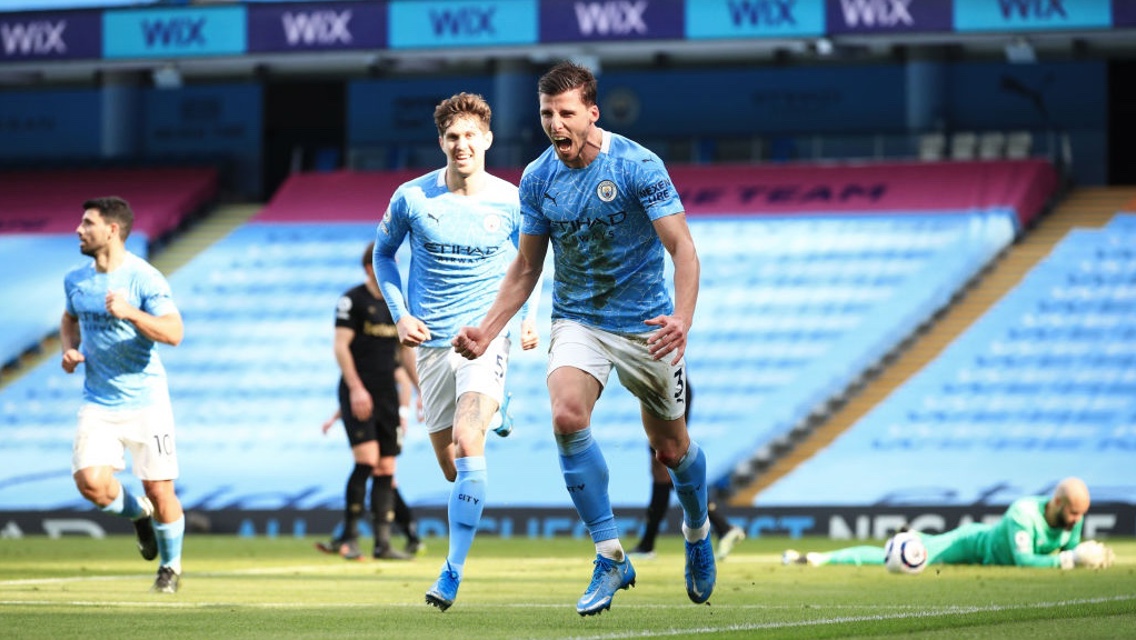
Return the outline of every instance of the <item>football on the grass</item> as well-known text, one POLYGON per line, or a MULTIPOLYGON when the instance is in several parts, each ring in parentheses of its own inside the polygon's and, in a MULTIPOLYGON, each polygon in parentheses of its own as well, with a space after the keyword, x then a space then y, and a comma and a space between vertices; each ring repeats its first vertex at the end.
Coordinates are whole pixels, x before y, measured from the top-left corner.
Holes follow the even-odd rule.
POLYGON ((896 534, 888 540, 885 546, 885 564, 889 572, 895 573, 918 574, 925 568, 927 561, 927 552, 919 533, 912 531, 905 531, 896 534))

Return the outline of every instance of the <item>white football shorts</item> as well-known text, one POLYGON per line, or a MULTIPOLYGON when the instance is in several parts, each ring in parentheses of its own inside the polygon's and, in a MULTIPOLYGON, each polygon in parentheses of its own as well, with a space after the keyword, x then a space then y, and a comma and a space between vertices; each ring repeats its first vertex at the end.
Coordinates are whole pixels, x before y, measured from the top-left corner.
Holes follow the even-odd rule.
POLYGON ((452 427, 458 398, 466 392, 477 392, 495 400, 499 404, 503 401, 510 345, 510 339, 502 334, 492 341, 484 354, 475 360, 469 360, 459 354, 451 347, 418 347, 417 368, 425 415, 425 425, 428 433, 434 433, 452 427))
POLYGON ((630 335, 613 333, 566 319, 558 319, 552 322, 547 374, 551 374, 557 368, 568 366, 588 372, 605 388, 610 371, 614 366, 621 384, 636 397, 647 411, 662 420, 675 420, 685 413, 686 382, 685 357, 675 365, 671 365, 672 355, 656 360, 649 354, 647 340, 653 332, 630 335))
POLYGON ((82 406, 78 414, 78 426, 73 445, 72 472, 91 467, 108 466, 117 471, 125 470, 125 451, 130 450, 134 475, 143 480, 173 480, 179 475, 173 414, 168 396, 162 395, 147 407, 135 409, 115 409, 88 403, 82 406))

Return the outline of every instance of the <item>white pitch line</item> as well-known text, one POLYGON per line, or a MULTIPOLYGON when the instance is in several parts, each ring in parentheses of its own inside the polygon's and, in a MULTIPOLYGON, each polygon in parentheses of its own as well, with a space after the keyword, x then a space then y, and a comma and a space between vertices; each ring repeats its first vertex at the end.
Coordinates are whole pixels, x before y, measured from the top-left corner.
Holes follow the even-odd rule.
POLYGON ((657 631, 624 632, 586 636, 570 636, 564 640, 615 640, 710 634, 739 631, 754 631, 834 625, 836 624, 924 618, 991 612, 997 612, 1041 608, 1049 608, 1136 600, 1136 593, 1109 597, 1080 599, 1043 603, 1030 603, 1019 605, 959 606, 908 613, 882 614, 863 616, 848 616, 791 622, 780 622, 745 624, 734 624, 717 627, 706 627, 657 631))
MULTIPOLYGON (((571 640, 615 640, 625 638, 648 638, 690 633, 694 634, 727 631, 759 630, 856 622, 919 618, 1040 608, 1048 608, 1136 600, 1136 593, 1118 596, 1014 605, 922 607, 914 605, 809 605, 813 610, 862 609, 910 609, 906 612, 836 617, 794 622, 761 623, 681 630, 628 632, 607 635, 571 637, 571 640)), ((135 607, 183 609, 229 607, 256 609, 333 609, 374 608, 376 603, 310 603, 294 601, 280 602, 251 602, 219 601, 181 602, 161 596, 134 601, 50 600, 0 600, 0 606, 20 606, 135 607)), ((524 608, 563 609, 571 605, 562 603, 480 603, 467 605, 472 608, 524 608)), ((772 611, 786 609, 799 610, 800 605, 731 604, 722 608, 772 611)), ((619 609, 675 609, 674 604, 620 604, 619 609)), ((424 605, 420 602, 387 603, 380 606, 419 608, 424 605)))
MULTIPOLYGON (((299 572, 332 574, 336 573, 349 574, 352 570, 341 567, 331 567, 327 565, 313 565, 311 566, 298 566, 257 568, 220 572, 193 572, 187 575, 194 577, 216 577, 278 575, 299 572)), ((74 583, 79 582, 96 581, 136 580, 141 576, 153 577, 151 573, 145 574, 128 574, 113 576, 79 576, 54 578, 0 580, 0 587, 74 583)))

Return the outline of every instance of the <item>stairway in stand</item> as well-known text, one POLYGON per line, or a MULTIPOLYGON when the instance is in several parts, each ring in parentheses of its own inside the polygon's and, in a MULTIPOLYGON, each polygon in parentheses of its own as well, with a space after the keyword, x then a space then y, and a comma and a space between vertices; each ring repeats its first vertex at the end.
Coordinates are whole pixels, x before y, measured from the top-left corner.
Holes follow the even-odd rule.
POLYGON ((843 404, 776 460, 751 483, 735 492, 729 503, 735 506, 753 506, 756 495, 826 446, 933 359, 1010 290, 1073 228, 1098 228, 1105 225, 1117 212, 1136 209, 1136 187, 1085 187, 1073 190, 1049 213, 1043 216, 1029 229, 947 309, 870 379, 843 404))

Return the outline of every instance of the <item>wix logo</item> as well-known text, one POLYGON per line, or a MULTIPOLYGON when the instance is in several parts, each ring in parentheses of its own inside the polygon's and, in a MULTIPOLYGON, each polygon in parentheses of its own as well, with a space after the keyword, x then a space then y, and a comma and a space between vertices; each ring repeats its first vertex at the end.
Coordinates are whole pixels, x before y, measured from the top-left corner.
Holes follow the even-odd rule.
POLYGON ((841 6, 844 20, 847 26, 853 27, 862 25, 869 27, 873 26, 894 27, 900 25, 913 26, 915 22, 909 9, 912 0, 841 0, 841 6))
POLYGON ((447 9, 440 11, 430 11, 430 21, 434 34, 440 36, 449 35, 475 36, 484 34, 494 35, 497 31, 493 23, 496 7, 463 7, 455 11, 447 9))
POLYGON ((145 20, 141 23, 144 41, 147 47, 168 46, 186 47, 195 45, 203 47, 207 45, 204 33, 207 18, 203 17, 177 17, 167 21, 163 20, 151 21, 145 20))
POLYGON ((759 25, 777 27, 788 25, 796 25, 797 21, 793 11, 797 0, 743 0, 729 3, 731 21, 737 26, 745 25, 752 26, 759 25))
POLYGON ((595 2, 576 2, 574 6, 579 32, 584 35, 617 35, 624 36, 632 34, 646 35, 649 30, 643 15, 650 3, 645 0, 635 2, 621 1, 595 2))
POLYGON ((25 55, 34 54, 38 55, 53 54, 61 54, 67 51, 66 44, 63 39, 63 34, 67 27, 67 20, 62 20, 55 22, 47 20, 24 23, 5 23, 0 26, 0 43, 5 54, 11 55, 16 54, 25 55))
POLYGON ((1068 20, 1068 15, 1063 4, 1064 0, 998 0, 1003 18, 1008 19, 1015 17, 1048 20, 1058 17, 1068 20))
POLYGON ((281 24, 287 41, 290 46, 302 44, 308 45, 317 44, 321 45, 350 44, 353 40, 349 24, 353 16, 351 10, 337 11, 327 10, 295 13, 286 13, 281 16, 281 24))

